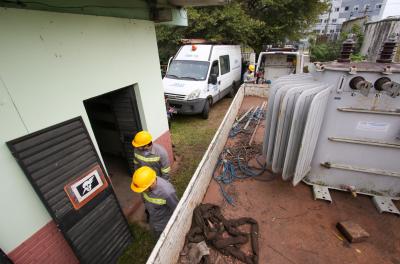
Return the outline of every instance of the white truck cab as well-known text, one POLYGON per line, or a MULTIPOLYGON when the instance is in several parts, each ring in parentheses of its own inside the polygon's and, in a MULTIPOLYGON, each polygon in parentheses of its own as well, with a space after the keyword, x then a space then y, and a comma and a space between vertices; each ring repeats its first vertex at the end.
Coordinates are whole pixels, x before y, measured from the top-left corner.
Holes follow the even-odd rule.
POLYGON ((240 85, 241 71, 241 55, 240 46, 232 45, 213 45, 198 44, 194 45, 186 45, 182 46, 174 57, 170 61, 166 74, 163 79, 164 92, 169 104, 175 108, 179 114, 196 114, 201 113, 204 118, 208 118, 210 108, 213 104, 227 95, 233 96, 236 88, 240 85))
POLYGON ((309 55, 298 51, 286 51, 277 49, 279 50, 273 50, 260 53, 258 59, 256 71, 258 75, 262 74, 263 80, 272 82, 278 78, 290 74, 303 73, 303 67, 309 63, 309 55))

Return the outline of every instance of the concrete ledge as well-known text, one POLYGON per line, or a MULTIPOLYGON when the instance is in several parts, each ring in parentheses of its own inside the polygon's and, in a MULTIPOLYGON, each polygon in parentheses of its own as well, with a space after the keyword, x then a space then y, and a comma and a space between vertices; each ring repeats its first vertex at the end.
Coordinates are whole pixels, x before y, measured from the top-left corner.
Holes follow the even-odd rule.
POLYGON ((151 263, 164 264, 176 263, 179 257, 180 252, 184 245, 186 234, 190 228, 192 220, 193 209, 202 201, 212 177, 212 173, 217 163, 219 155, 223 149, 232 125, 235 119, 244 97, 245 92, 242 86, 238 91, 232 103, 208 148, 187 187, 177 207, 152 252, 147 262, 149 264, 151 263))
POLYGON ((270 86, 267 84, 243 84, 242 87, 244 87, 246 97, 247 96, 255 96, 264 97, 268 97, 269 90, 270 86))

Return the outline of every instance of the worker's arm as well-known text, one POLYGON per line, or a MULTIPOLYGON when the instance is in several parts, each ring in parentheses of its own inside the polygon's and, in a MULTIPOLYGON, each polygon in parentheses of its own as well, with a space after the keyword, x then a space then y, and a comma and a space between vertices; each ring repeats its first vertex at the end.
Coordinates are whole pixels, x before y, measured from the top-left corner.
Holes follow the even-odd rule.
MULTIPOLYGON (((140 166, 139 162, 135 156, 134 154, 133 161, 134 170, 137 170, 140 166)), ((134 152, 135 154, 135 151, 134 152)))
POLYGON ((171 193, 167 196, 166 201, 168 206, 172 211, 176 208, 179 201, 177 196, 176 193, 177 192, 173 192, 171 193))
POLYGON ((166 150, 162 148, 161 150, 160 148, 160 162, 162 178, 169 180, 170 176, 169 174, 171 169, 168 154, 166 150))

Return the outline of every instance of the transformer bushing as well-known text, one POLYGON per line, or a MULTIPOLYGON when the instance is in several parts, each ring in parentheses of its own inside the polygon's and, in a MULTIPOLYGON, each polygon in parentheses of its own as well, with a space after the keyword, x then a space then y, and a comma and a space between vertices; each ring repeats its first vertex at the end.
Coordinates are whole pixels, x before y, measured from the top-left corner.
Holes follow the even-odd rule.
POLYGON ((355 41, 351 38, 350 38, 343 42, 341 51, 340 56, 337 61, 340 62, 350 62, 350 57, 354 50, 355 45, 355 41))
POLYGON ((391 63, 394 55, 396 51, 397 43, 398 45, 398 40, 397 36, 390 36, 382 45, 379 57, 376 61, 376 62, 381 63, 391 63))

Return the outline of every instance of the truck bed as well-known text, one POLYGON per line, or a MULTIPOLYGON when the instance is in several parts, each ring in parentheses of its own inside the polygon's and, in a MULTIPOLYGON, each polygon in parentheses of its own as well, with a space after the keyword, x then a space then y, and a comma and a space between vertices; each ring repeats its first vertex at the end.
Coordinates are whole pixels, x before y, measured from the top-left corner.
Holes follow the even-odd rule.
MULTIPOLYGON (((226 147, 240 146, 248 142, 249 136, 239 136, 232 138, 228 138, 229 131, 238 113, 243 113, 251 107, 260 104, 266 100, 267 88, 261 86, 241 87, 239 90, 221 125, 203 158, 188 187, 168 225, 149 258, 148 263, 176 263, 185 241, 185 236, 190 227, 193 210, 199 203, 210 203, 221 206, 225 218, 252 217, 258 221, 260 232, 259 240, 260 254, 260 263, 400 263, 400 231, 399 218, 393 215, 379 214, 369 198, 360 195, 355 198, 348 192, 331 192, 335 202, 331 204, 325 201, 314 201, 311 188, 304 184, 294 187, 288 182, 283 181, 280 175, 272 175, 267 171, 259 178, 272 179, 268 181, 261 181, 254 179, 238 180, 224 188, 234 198, 235 206, 229 205, 222 196, 218 185, 211 177, 221 151, 226 147), (338 221, 351 220, 359 224, 371 235, 366 242, 355 244, 349 244, 338 232, 335 226, 338 221)), ((262 121, 255 136, 255 148, 261 148, 265 127, 262 121)), ((217 252, 212 251, 213 263, 241 263, 231 258, 221 257, 217 252)))

